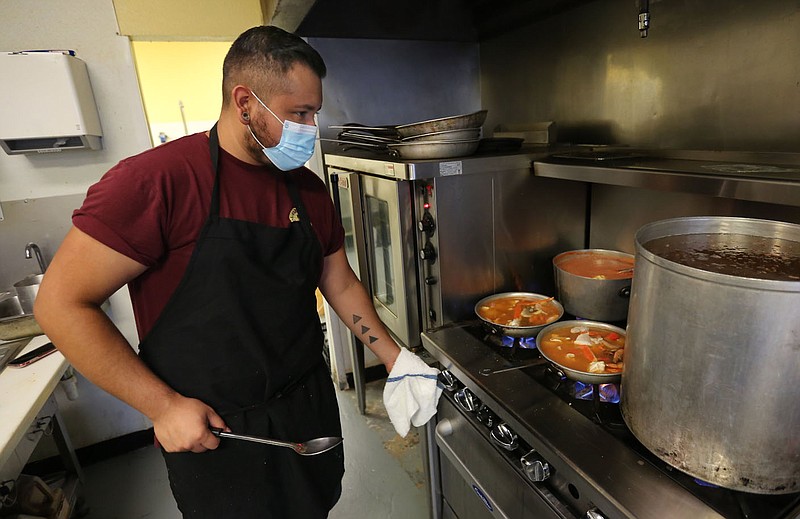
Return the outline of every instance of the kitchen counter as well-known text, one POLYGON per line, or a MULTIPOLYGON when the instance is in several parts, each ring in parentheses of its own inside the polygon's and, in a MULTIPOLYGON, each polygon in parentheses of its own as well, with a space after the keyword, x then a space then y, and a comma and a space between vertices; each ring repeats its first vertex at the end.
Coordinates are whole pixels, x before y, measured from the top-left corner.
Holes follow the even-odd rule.
MULTIPOLYGON (((33 420, 49 398, 68 366, 68 362, 60 352, 56 352, 24 368, 14 368, 6 367, 0 374, 0 467, 6 463, 33 420)), ((33 338, 20 354, 26 353, 50 341, 45 335, 33 338)))
MULTIPOLYGON (((81 469, 53 397, 53 392, 69 365, 62 354, 57 351, 23 368, 5 368, 0 374, 0 471, 4 478, 16 478, 41 437, 52 426, 53 437, 66 472, 65 482, 62 488, 70 503, 74 504, 80 489, 81 469)), ((26 353, 50 341, 43 335, 34 338, 23 348, 20 354, 26 353)))

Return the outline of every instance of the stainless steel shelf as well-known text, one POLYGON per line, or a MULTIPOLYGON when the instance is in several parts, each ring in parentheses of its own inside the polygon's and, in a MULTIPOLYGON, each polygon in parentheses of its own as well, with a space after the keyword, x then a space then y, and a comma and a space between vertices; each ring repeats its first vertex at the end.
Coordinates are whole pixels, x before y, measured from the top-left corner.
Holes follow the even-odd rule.
POLYGON ((729 155, 722 157, 710 153, 704 156, 698 152, 689 159, 683 158, 643 156, 610 160, 592 160, 551 157, 533 162, 534 174, 543 177, 638 188, 691 193, 709 196, 785 205, 800 206, 800 164, 775 163, 774 159, 785 161, 797 159, 793 154, 780 154, 772 158, 763 154, 756 157, 729 155), (757 158, 760 162, 736 160, 743 158, 757 158))

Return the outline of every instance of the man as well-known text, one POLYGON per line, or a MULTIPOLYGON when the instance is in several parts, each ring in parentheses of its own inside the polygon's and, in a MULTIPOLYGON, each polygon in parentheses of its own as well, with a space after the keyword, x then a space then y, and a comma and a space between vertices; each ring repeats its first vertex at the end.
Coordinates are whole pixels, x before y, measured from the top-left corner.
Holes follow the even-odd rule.
POLYGON ((289 450, 233 440, 218 441, 209 427, 293 441, 342 435, 334 389, 322 357, 323 338, 316 309, 315 287, 359 337, 375 337, 366 342, 390 372, 400 350, 378 319, 368 295, 348 265, 342 245, 343 231, 323 182, 302 165, 311 157, 316 132, 314 117, 322 105, 321 80, 327 71, 320 55, 303 40, 277 28, 260 26, 244 32, 233 44, 223 64, 223 104, 219 121, 210 132, 190 135, 121 161, 90 189, 82 207, 73 214, 73 225, 50 265, 36 301, 35 314, 45 332, 79 371, 100 387, 134 407, 151 420, 166 461, 173 493, 185 518, 324 518, 340 496, 343 470, 343 447, 310 458, 289 450), (129 285, 140 341, 138 357, 99 306, 125 283, 129 285))

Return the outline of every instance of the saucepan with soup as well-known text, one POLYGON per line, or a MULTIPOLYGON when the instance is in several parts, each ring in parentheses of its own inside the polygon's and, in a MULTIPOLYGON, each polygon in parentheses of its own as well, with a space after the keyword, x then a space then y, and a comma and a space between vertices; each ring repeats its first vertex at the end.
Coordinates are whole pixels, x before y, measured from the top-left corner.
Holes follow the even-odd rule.
POLYGON ((559 299, 569 314, 583 318, 601 321, 622 321, 627 318, 634 265, 634 256, 622 252, 599 249, 585 249, 565 252, 558 255, 553 259, 556 286, 559 299))
POLYGON ((564 308, 555 298, 539 294, 524 292, 507 292, 492 295, 481 299, 475 306, 475 313, 490 329, 502 335, 518 338, 534 337, 545 326, 560 319, 564 313, 564 308))
POLYGON ((537 347, 542 357, 558 367, 570 379, 590 384, 619 383, 624 367, 624 352, 626 340, 626 332, 621 328, 605 323, 583 320, 570 320, 550 324, 539 332, 536 339, 537 347))

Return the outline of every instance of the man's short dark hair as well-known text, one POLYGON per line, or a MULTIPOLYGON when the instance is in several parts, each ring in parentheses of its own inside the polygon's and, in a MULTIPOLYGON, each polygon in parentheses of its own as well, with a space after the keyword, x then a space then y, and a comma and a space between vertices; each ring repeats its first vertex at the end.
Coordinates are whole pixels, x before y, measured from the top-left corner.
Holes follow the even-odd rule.
POLYGON ((326 67, 322 58, 316 50, 298 36, 273 26, 258 26, 247 30, 234 41, 224 60, 223 67, 223 105, 228 105, 231 90, 238 84, 244 84, 259 90, 259 94, 268 97, 280 89, 285 73, 296 63, 307 65, 321 80, 326 74, 326 67))

